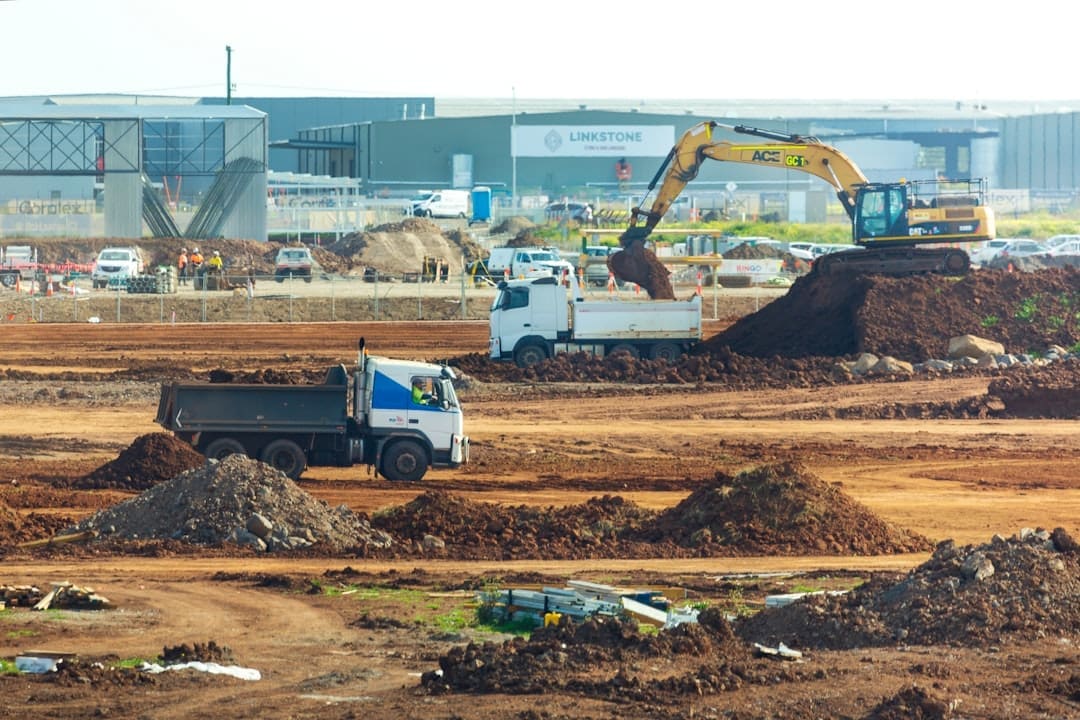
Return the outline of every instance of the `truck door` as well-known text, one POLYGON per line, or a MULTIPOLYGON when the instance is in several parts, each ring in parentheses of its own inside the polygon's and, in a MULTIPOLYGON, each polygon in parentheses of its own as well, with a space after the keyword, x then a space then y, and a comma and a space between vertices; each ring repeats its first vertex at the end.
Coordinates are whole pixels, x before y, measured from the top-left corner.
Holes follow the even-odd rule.
POLYGON ((450 381, 437 376, 415 375, 410 378, 411 384, 410 400, 406 412, 408 429, 421 431, 427 436, 436 450, 447 450, 451 445, 453 433, 460 433, 462 424, 456 398, 448 386, 450 381))

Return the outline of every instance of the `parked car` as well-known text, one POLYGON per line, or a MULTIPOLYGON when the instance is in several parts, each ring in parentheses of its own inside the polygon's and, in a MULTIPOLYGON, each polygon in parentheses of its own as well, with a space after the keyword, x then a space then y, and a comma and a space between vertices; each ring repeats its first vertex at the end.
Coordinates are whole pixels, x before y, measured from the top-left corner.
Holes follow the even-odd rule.
POLYGON ((1063 244, 1071 242, 1080 241, 1080 235, 1074 234, 1059 234, 1051 237, 1044 241, 1044 245, 1050 250, 1052 250, 1063 244))
POLYGON ((569 218, 568 219, 579 222, 590 220, 596 215, 590 203, 572 202, 554 202, 548 203, 545 207, 545 216, 548 220, 555 221, 569 218))
POLYGON ((607 284, 610 272, 605 258, 621 249, 613 246, 586 246, 582 258, 585 262, 583 275, 585 285, 603 286, 607 284))
POLYGON ((1018 239, 1009 241, 1005 247, 1001 248, 991 261, 996 260, 1004 261, 1009 258, 1027 257, 1044 254, 1046 250, 1045 246, 1041 243, 1034 240, 1018 239))
POLYGON ((295 277, 301 278, 306 282, 310 283, 312 279, 312 273, 317 264, 312 255, 310 248, 306 247, 284 247, 278 251, 275 261, 275 280, 282 283, 286 278, 295 277))
POLYGON ((1061 242, 1046 250, 1044 254, 1049 257, 1068 256, 1080 256, 1080 236, 1059 236, 1062 237, 1071 237, 1076 239, 1071 239, 1061 242))
POLYGON ((975 266, 985 267, 992 260, 994 256, 1008 245, 1012 240, 1008 238, 998 238, 980 244, 978 248, 969 253, 971 264, 975 266))
POLYGON ((145 272, 145 264, 139 248, 132 246, 126 247, 108 247, 101 250, 94 262, 91 273, 92 286, 96 289, 108 287, 112 284, 124 286, 132 278, 145 272))

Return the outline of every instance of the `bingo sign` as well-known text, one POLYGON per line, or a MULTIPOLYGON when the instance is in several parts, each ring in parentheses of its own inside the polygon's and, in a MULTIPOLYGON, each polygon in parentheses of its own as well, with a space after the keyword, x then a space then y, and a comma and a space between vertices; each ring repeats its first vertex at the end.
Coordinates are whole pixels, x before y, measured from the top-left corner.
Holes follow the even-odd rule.
POLYGON ((671 125, 652 125, 638 126, 620 125, 580 126, 514 125, 512 131, 513 155, 518 157, 555 158, 590 157, 666 157, 675 141, 675 128, 671 125))
POLYGON ((757 259, 755 260, 725 260, 718 271, 718 275, 727 275, 750 276, 753 283, 764 283, 781 273, 781 259, 757 259))

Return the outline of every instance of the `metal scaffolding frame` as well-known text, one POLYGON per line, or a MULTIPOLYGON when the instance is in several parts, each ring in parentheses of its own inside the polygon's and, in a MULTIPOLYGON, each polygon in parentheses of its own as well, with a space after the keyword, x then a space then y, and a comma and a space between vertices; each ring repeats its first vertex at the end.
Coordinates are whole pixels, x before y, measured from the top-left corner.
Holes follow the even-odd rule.
POLYGON ((180 230, 166 203, 155 201, 152 179, 193 178, 187 185, 200 220, 197 228, 189 227, 188 233, 216 233, 229 238, 266 239, 267 114, 246 106, 190 105, 57 105, 26 102, 0 103, 0 177, 80 176, 96 178, 104 189, 105 235, 112 237, 137 238, 143 236, 144 220, 152 235, 174 234, 180 230), (224 180, 227 191, 220 191, 224 180))

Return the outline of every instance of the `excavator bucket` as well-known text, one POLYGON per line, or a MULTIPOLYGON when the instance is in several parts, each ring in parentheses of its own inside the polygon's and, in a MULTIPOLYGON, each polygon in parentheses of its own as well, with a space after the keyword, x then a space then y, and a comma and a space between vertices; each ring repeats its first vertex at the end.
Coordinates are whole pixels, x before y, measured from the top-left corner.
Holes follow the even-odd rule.
POLYGON ((607 266, 618 279, 636 284, 645 290, 652 299, 674 299, 675 297, 669 274, 666 268, 658 259, 653 252, 645 247, 644 238, 648 233, 634 233, 635 230, 644 230, 639 228, 631 228, 619 238, 624 250, 608 255, 607 266))

